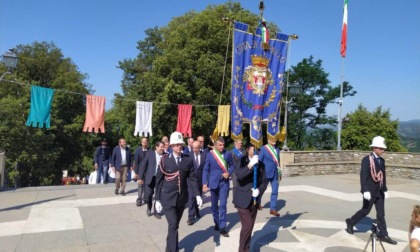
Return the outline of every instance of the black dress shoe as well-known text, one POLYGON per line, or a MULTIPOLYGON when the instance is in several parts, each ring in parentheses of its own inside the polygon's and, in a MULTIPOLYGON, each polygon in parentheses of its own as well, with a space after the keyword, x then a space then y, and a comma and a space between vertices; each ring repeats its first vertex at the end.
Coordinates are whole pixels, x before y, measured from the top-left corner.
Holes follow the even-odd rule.
POLYGON ((122 196, 126 196, 126 195, 125 191, 122 191, 121 194, 122 196))
POLYGON ((115 189, 114 193, 116 194, 114 195, 118 195, 118 189, 115 189))
POLYGON ((216 231, 220 231, 220 229, 218 225, 215 225, 214 230, 216 231))
POLYGON ((354 234, 353 227, 353 225, 351 223, 351 219, 346 219, 345 221, 347 226, 345 230, 346 230, 346 232, 350 234, 354 234))
POLYGON ((154 216, 156 219, 161 219, 161 216, 157 213, 155 213, 154 216))
POLYGON ((393 240, 388 236, 384 236, 382 237, 377 237, 381 240, 380 241, 384 242, 394 245, 398 244, 397 243, 397 241, 393 240))
POLYGON ((152 216, 151 209, 147 209, 146 213, 148 217, 149 216, 150 218, 151 214, 152 216))
POLYGON ((194 221, 192 220, 187 220, 187 224, 191 226, 192 225, 194 224, 194 221))
POLYGON ((228 232, 224 229, 221 229, 220 231, 220 235, 224 236, 225 237, 230 237, 228 232))

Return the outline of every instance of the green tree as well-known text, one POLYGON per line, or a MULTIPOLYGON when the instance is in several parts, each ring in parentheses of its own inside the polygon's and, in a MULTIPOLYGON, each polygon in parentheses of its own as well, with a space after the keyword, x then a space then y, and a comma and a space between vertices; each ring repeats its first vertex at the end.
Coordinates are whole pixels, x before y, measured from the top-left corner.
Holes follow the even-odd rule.
POLYGON ((307 149, 324 150, 331 150, 335 148, 336 148, 336 141, 337 135, 335 131, 331 128, 317 128, 307 133, 307 149))
POLYGON ((342 143, 343 149, 350 150, 370 150, 370 146, 372 139, 376 136, 384 136, 387 147, 387 151, 398 152, 405 152, 408 150, 401 145, 399 136, 397 132, 399 121, 390 119, 391 115, 390 110, 382 110, 382 106, 377 108, 372 112, 369 112, 366 108, 361 105, 359 105, 355 112, 347 114, 344 118, 342 130, 342 143))
MULTIPOLYGON (((305 58, 295 66, 292 66, 289 75, 289 83, 298 83, 301 88, 301 94, 295 95, 292 103, 290 103, 288 117, 288 137, 289 147, 301 150, 311 146, 311 142, 317 142, 326 141, 325 137, 331 138, 333 134, 327 130, 322 134, 315 134, 311 136, 306 133, 308 129, 318 132, 319 126, 331 125, 335 125, 337 122, 336 116, 327 116, 326 111, 327 105, 335 103, 340 96, 340 85, 333 87, 328 79, 328 75, 323 68, 321 60, 314 60, 313 55, 308 58, 305 58)), ((343 97, 356 95, 356 92, 348 82, 343 82, 343 97)), ((327 145, 323 144, 323 149, 327 146, 333 146, 330 144, 327 145)), ((329 138, 328 142, 335 141, 329 138)))
POLYGON ((18 45, 15 50, 19 58, 18 66, 14 74, 7 79, 17 79, 17 82, 2 81, 0 87, 0 104, 1 108, 0 135, 0 148, 6 151, 7 159, 6 166, 9 171, 15 170, 11 175, 12 182, 19 178, 19 182, 21 186, 33 185, 31 186, 59 184, 62 176, 62 170, 68 169, 71 173, 83 174, 87 168, 82 165, 84 157, 87 153, 92 157, 91 142, 97 137, 82 132, 85 110, 85 95, 73 94, 69 95, 68 91, 84 94, 88 93, 88 85, 84 82, 87 76, 79 72, 72 60, 63 56, 62 51, 52 43, 40 42, 35 42, 30 45, 18 45), (55 89, 51 113, 51 125, 50 129, 27 127, 25 124, 29 113, 30 101, 30 84, 55 89))
MULTIPOLYGON (((178 110, 176 104, 193 104, 193 111, 192 126, 194 135, 201 134, 208 136, 212 133, 217 119, 217 106, 221 95, 221 104, 230 104, 231 53, 225 58, 228 43, 228 52, 231 52, 232 24, 223 22, 222 18, 227 16, 232 19, 247 23, 252 27, 257 27, 259 17, 242 8, 239 3, 228 3, 216 6, 211 5, 201 12, 191 11, 182 16, 173 18, 166 27, 146 29, 146 38, 138 43, 139 55, 134 59, 126 59, 120 62, 119 66, 124 72, 124 78, 122 82, 123 93, 115 95, 114 106, 107 117, 116 118, 123 113, 126 117, 112 123, 118 123, 122 127, 109 126, 114 129, 122 129, 119 134, 123 134, 131 143, 139 141, 133 138, 135 111, 134 100, 154 101, 153 114, 153 133, 155 138, 168 134, 175 130, 178 110), (224 66, 227 61, 226 72, 224 66), (222 83, 224 73, 225 75, 224 82, 222 83)), ((270 23, 270 30, 274 32, 280 30, 274 25, 270 23)))

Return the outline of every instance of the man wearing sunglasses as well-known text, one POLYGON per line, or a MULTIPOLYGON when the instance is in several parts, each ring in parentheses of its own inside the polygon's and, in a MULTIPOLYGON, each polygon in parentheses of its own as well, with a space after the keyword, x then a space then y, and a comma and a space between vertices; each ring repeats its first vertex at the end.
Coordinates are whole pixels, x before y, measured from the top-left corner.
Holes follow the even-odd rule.
POLYGON ((373 152, 366 156, 362 160, 360 174, 361 192, 363 195, 363 207, 350 218, 346 219, 346 224, 347 226, 346 231, 350 234, 354 234, 353 227, 355 225, 370 213, 372 206, 375 205, 377 214, 378 238, 382 241, 395 245, 398 243, 391 239, 388 235, 385 218, 385 212, 384 207, 385 199, 388 198, 388 191, 386 183, 385 160, 381 157, 386 147, 384 138, 380 136, 374 137, 370 146, 373 152))

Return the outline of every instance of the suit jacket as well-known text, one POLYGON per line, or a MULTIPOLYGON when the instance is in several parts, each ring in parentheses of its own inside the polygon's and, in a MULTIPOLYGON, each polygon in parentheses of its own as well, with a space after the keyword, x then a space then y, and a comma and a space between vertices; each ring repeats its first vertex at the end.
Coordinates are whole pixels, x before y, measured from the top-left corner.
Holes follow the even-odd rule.
POLYGON ((146 185, 150 185, 155 175, 157 162, 156 157, 156 151, 154 150, 148 150, 145 157, 142 162, 140 166, 139 177, 140 179, 143 178, 146 185))
POLYGON ((94 163, 100 165, 104 165, 102 164, 109 165, 109 160, 111 155, 111 151, 109 147, 107 146, 104 147, 106 148, 102 148, 102 146, 100 146, 96 148, 94 155, 94 163))
MULTIPOLYGON (((220 181, 224 179, 222 176, 223 172, 222 168, 219 165, 216 160, 213 156, 213 152, 211 151, 206 155, 206 159, 203 171, 202 183, 207 185, 210 189, 214 189, 218 188, 220 181)), ((232 174, 235 168, 231 152, 226 150, 222 150, 224 151, 221 153, 224 158, 226 162, 228 167, 226 167, 229 174, 230 175, 232 174)))
POLYGON ((235 170, 240 164, 241 160, 242 157, 246 156, 246 154, 245 150, 238 150, 235 148, 231 150, 233 161, 235 166, 235 170), (240 156, 237 154, 240 153, 240 156))
MULTIPOLYGON (((198 187, 200 190, 202 187, 202 178, 203 170, 205 162, 206 157, 206 153, 200 153, 199 156, 200 161, 199 159, 200 164, 198 165, 195 160, 195 155, 196 154, 192 153, 189 155, 192 157, 195 170, 196 170, 197 177, 197 181, 198 187)), ((188 180, 188 185, 190 189, 192 186, 190 180, 188 180)))
POLYGON ((188 184, 187 180, 189 180, 193 190, 195 196, 199 196, 200 194, 197 183, 197 178, 196 171, 194 167, 193 160, 191 156, 185 154, 181 154, 181 162, 178 168, 177 164, 173 154, 169 154, 162 157, 160 165, 156 178, 156 192, 155 199, 161 201, 162 206, 177 206, 178 201, 181 205, 180 207, 184 208, 186 203, 188 202, 188 184), (162 171, 168 174, 172 174, 179 171, 179 175, 171 181, 165 179, 166 175, 162 171))
POLYGON ((192 148, 191 147, 191 152, 188 146, 184 146, 182 152, 182 153, 187 154, 192 154, 193 152, 192 148))
MULTIPOLYGON (((116 146, 113 150, 112 155, 110 162, 110 163, 113 168, 114 166, 117 171, 121 170, 121 163, 122 159, 120 146, 116 146)), ((126 156, 127 166, 130 167, 132 162, 131 159, 131 152, 130 148, 127 147, 125 148, 126 152, 126 156)))
MULTIPOLYGON (((145 150, 144 152, 142 146, 141 146, 137 148, 134 155, 133 165, 134 169, 133 169, 136 174, 139 175, 141 164, 141 162, 145 159, 147 151, 149 150, 149 148, 148 147, 146 152, 145 150)), ((145 178, 140 178, 139 176, 139 179, 143 179, 145 178)))
MULTIPOLYGON (((238 183, 233 189, 233 204, 237 207, 242 208, 246 208, 250 205, 253 200, 252 193, 251 189, 253 188, 254 174, 254 169, 250 169, 246 166, 249 164, 250 160, 248 156, 245 156, 241 158, 239 166, 235 168, 235 172, 237 179, 238 183)), ((264 168, 264 163, 259 162, 257 166, 257 187, 261 194, 257 198, 257 206, 259 205, 261 200, 262 194, 266 189, 268 184, 268 180, 266 178, 266 174, 264 168)))
POLYGON ((363 158, 361 163, 360 178, 361 189, 361 193, 368 192, 370 192, 372 197, 377 196, 375 197, 379 197, 382 191, 382 193, 387 191, 386 179, 385 164, 385 160, 381 157, 379 157, 380 163, 379 163, 375 160, 375 166, 376 172, 382 171, 383 173, 383 183, 381 188, 380 183, 381 182, 374 182, 371 175, 371 170, 370 165, 369 156, 371 156, 375 159, 373 153, 371 153, 363 158))
POLYGON ((210 152, 210 149, 207 147, 202 148, 204 149, 200 149, 200 153, 206 153, 206 154, 210 152))
MULTIPOLYGON (((258 158, 260 162, 264 163, 266 174, 266 178, 269 179, 273 178, 278 171, 277 172, 277 168, 279 165, 273 159, 273 158, 269 152, 267 150, 265 146, 262 146, 258 155, 258 158)), ((276 147, 275 149, 277 154, 278 160, 280 160, 279 155, 279 149, 276 147)))

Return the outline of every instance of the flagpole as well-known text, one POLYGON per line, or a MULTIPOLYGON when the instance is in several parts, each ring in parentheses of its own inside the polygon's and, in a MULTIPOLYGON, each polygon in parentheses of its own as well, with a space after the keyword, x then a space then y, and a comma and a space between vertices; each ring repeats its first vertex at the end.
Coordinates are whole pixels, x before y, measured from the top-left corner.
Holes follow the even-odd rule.
POLYGON ((219 105, 221 105, 223 93, 224 86, 224 82, 226 71, 227 62, 228 54, 229 44, 230 38, 231 26, 232 20, 229 18, 225 17, 221 19, 228 23, 229 27, 228 28, 228 38, 226 46, 226 50, 224 66, 221 89, 219 101, 219 105))
POLYGON ((341 67, 340 82, 340 98, 338 104, 339 104, 338 119, 338 128, 337 132, 338 132, 337 150, 340 151, 341 151, 341 137, 342 119, 342 115, 343 97, 343 87, 344 69, 344 57, 342 57, 341 67))
POLYGON ((337 144, 337 150, 341 152, 341 139, 342 117, 343 95, 344 68, 344 59, 346 55, 347 41, 347 22, 348 12, 347 14, 348 8, 348 0, 344 0, 343 16, 342 33, 341 42, 340 53, 342 57, 341 65, 340 84, 340 98, 338 104, 339 104, 338 119, 338 128, 337 133, 338 137, 337 144))

